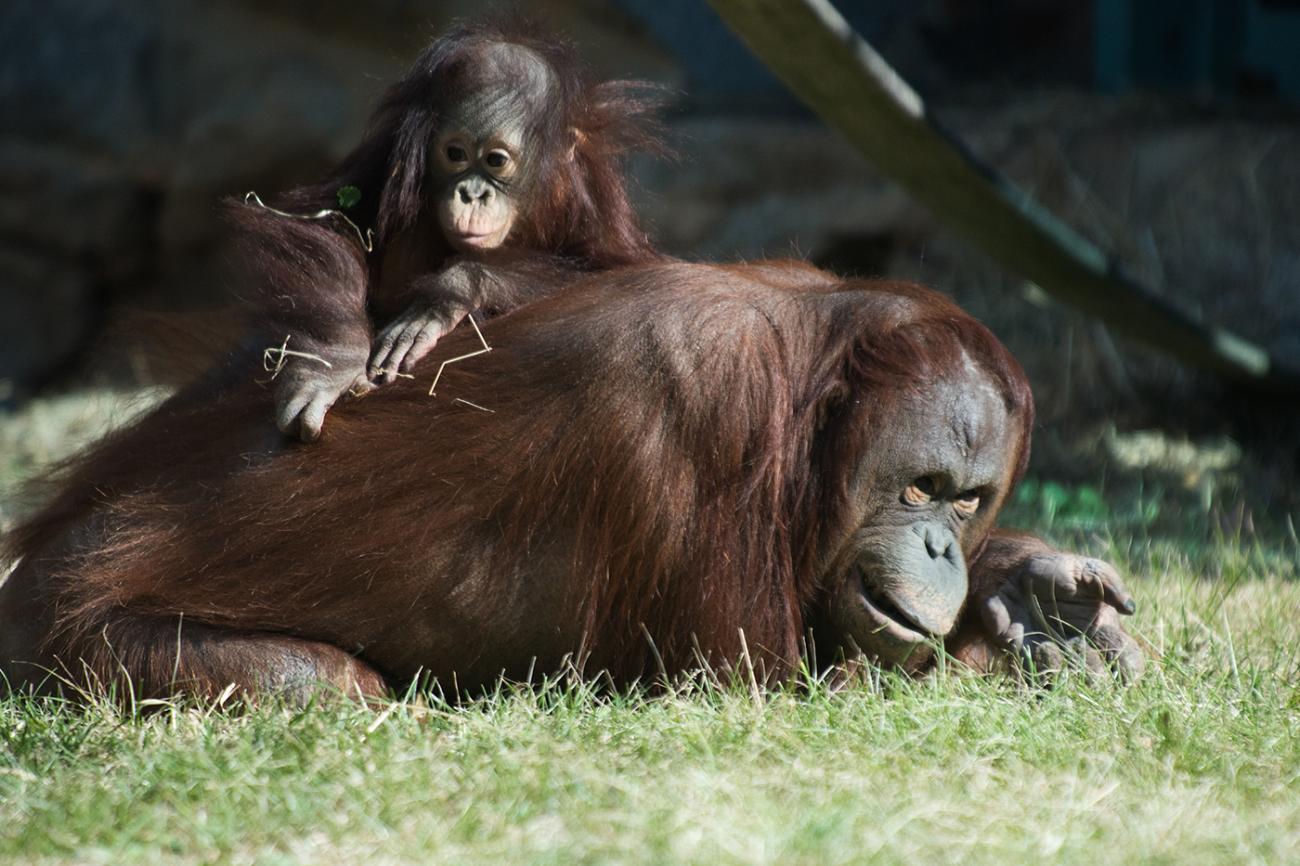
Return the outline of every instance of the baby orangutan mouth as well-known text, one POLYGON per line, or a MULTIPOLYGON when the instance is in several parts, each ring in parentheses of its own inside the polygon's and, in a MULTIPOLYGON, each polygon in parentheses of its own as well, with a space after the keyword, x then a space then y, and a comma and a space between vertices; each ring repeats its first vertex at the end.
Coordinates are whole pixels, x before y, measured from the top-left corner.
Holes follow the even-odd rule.
POLYGON ((500 245, 501 241, 495 238, 497 232, 489 232, 476 234, 467 232, 452 235, 454 244, 461 247, 471 247, 479 249, 491 249, 500 245))

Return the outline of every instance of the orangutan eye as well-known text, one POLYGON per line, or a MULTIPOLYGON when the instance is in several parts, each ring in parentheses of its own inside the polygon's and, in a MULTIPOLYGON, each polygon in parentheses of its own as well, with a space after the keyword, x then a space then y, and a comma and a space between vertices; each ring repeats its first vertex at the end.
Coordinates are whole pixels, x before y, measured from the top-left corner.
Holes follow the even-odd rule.
POLYGON ((518 169, 518 162, 508 149, 497 147, 490 150, 484 155, 483 160, 489 172, 496 177, 504 180, 512 177, 518 169))
POLYGON ((913 481, 903 492, 902 499, 907 505, 920 506, 929 503, 934 497, 937 487, 932 477, 924 476, 913 481))
POLYGON ((968 491, 958 495, 954 502, 954 507, 958 514, 963 517, 969 517, 974 515, 978 510, 981 499, 980 495, 975 491, 968 491))
POLYGON ((451 144, 446 147, 445 152, 448 161, 454 163, 462 163, 468 161, 468 154, 465 148, 456 144, 451 144))

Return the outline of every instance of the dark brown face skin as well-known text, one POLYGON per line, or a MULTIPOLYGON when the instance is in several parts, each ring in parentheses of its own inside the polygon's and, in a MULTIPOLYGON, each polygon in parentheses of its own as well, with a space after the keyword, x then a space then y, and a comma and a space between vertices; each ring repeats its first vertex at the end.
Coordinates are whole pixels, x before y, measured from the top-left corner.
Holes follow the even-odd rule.
POLYGON ((857 527, 830 561, 832 578, 827 617, 847 655, 858 650, 881 664, 911 667, 928 657, 928 643, 951 632, 968 594, 967 561, 977 543, 985 537, 1012 481, 1020 430, 987 375, 968 362, 963 372, 901 393, 898 408, 888 414, 890 427, 880 431, 869 463, 861 467, 853 489, 860 509, 857 527))

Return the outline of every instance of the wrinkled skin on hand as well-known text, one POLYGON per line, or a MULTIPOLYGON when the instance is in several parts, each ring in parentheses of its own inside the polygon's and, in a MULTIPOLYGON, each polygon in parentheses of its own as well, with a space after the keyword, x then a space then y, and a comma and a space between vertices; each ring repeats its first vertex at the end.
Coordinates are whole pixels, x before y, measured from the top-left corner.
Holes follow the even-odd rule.
POLYGON ((436 346, 439 339, 454 329, 468 313, 468 308, 430 299, 420 299, 415 301, 402 313, 385 326, 376 338, 370 360, 363 376, 375 384, 387 384, 395 381, 399 373, 407 373, 436 346))
POLYGON ((407 373, 436 346, 438 340, 457 326, 469 312, 482 304, 485 294, 497 282, 488 278, 482 264, 461 260, 437 272, 424 275, 414 280, 410 290, 411 299, 404 310, 383 328, 373 342, 365 374, 375 385, 392 383, 400 373, 407 373))
POLYGON ((1139 677, 1145 666, 1145 656, 1137 643, 1123 628, 1121 617, 1131 615, 1137 608, 1114 567, 1100 559, 1058 551, 1027 535, 993 536, 979 566, 981 571, 997 578, 975 603, 978 625, 985 639, 1006 652, 1016 669, 1030 678, 1055 674, 1074 664, 1096 675, 1112 670, 1127 682, 1139 677))

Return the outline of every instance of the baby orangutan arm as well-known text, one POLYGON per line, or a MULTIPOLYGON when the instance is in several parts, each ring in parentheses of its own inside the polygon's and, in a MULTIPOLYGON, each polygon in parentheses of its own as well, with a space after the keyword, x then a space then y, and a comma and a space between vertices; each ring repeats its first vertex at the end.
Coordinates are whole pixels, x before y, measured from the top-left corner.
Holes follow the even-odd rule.
POLYGON ((489 315, 501 314, 551 292, 578 271, 554 259, 534 256, 507 263, 488 264, 463 258, 435 272, 416 278, 409 289, 410 301, 403 312, 387 323, 377 336, 371 349, 366 375, 371 382, 385 384, 394 381, 399 374, 408 372, 435 347, 439 339, 453 329, 472 311, 481 310, 489 315))

